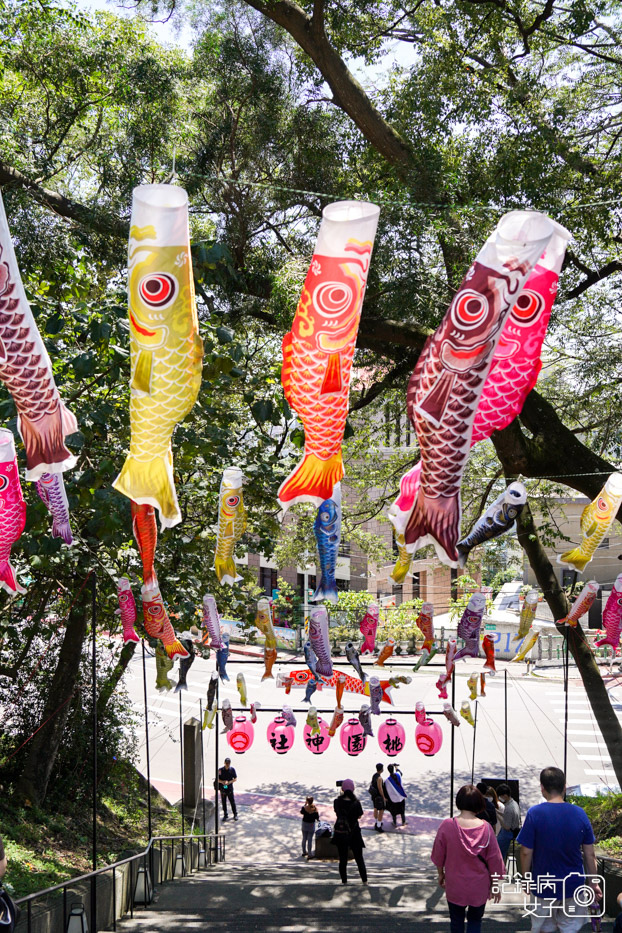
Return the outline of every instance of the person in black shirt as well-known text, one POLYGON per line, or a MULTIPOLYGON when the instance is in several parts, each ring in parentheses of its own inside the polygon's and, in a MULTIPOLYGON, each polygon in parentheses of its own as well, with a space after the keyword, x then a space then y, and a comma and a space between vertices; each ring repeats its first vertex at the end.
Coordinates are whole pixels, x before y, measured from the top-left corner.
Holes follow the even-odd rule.
POLYGON ((223 819, 225 822, 228 818, 227 807, 227 800, 230 803, 234 821, 237 821, 237 810, 234 795, 233 785, 237 779, 237 775, 235 769, 231 767, 231 759, 225 758, 224 767, 220 768, 218 774, 218 780, 223 810, 223 819))
POLYGON ((481 793, 485 800, 485 809, 476 815, 477 817, 490 823, 490 824, 494 830, 496 828, 497 818, 497 813, 495 808, 493 802, 486 797, 488 785, 483 782, 479 782, 476 786, 481 793))
POLYGON ((342 782, 342 794, 334 800, 334 809, 337 817, 333 834, 333 840, 337 846, 339 857, 339 868, 342 884, 347 884, 347 873, 348 849, 350 848, 356 861, 363 884, 367 884, 367 872, 363 856, 364 845, 358 820, 363 816, 363 810, 359 800, 354 794, 354 784, 351 779, 347 779, 342 782))

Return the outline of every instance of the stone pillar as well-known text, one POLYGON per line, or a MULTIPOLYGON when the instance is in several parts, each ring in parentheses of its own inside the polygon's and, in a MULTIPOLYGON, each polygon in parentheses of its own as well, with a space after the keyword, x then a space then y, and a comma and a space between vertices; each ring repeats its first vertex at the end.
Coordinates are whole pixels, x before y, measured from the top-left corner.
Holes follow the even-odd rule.
POLYGON ((185 721, 183 730, 184 746, 183 754, 184 762, 184 772, 183 803, 185 807, 194 808, 200 796, 201 790, 201 748, 200 733, 201 725, 197 719, 193 717, 185 721))

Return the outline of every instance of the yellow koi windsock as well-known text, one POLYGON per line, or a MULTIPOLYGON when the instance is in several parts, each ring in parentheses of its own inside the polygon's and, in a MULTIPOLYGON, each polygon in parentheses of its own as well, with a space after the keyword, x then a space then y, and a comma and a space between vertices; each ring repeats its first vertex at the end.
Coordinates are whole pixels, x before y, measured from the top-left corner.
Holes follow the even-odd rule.
POLYGON ((540 635, 540 629, 533 629, 530 635, 526 637, 523 645, 519 652, 512 658, 512 662, 522 661, 536 644, 540 635))
POLYGON ((215 557, 215 568, 218 579, 221 584, 233 584, 243 579, 237 570, 234 558, 234 550, 237 542, 245 532, 247 523, 242 491, 243 477, 241 469, 233 467, 225 469, 222 477, 219 495, 219 507, 217 539, 215 557))
POLYGON ((581 545, 558 556, 558 563, 570 565, 579 572, 583 571, 606 536, 615 518, 622 501, 622 473, 616 472, 609 476, 603 488, 597 497, 585 507, 581 516, 580 525, 583 537, 581 545))
POLYGON ((174 428, 191 410, 197 398, 201 382, 203 347, 198 330, 189 242, 187 193, 179 186, 155 184, 134 188, 129 245, 129 308, 131 371, 130 419, 131 427, 130 452, 113 487, 139 505, 149 505, 159 510, 162 528, 171 527, 182 521, 174 484, 171 439, 174 428))

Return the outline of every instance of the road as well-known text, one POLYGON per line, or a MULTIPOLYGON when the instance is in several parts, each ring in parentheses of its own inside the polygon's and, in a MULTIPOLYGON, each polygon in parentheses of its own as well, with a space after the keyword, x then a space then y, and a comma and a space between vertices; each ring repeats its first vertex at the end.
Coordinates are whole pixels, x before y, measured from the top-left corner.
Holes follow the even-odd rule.
MULTIPOLYGON (((231 680, 220 687, 220 698, 229 697, 234 710, 241 705, 235 684, 237 671, 244 672, 250 701, 259 701, 264 709, 291 704, 298 719, 295 744, 287 755, 277 755, 266 740, 266 728, 276 714, 259 711, 253 747, 244 755, 233 754, 220 734, 220 764, 228 753, 238 771, 237 794, 267 795, 297 802, 310 792, 323 804, 333 800, 336 780, 352 777, 366 806, 368 783, 378 761, 390 762, 375 738, 369 739, 365 751, 356 758, 346 756, 336 735, 324 755, 312 755, 303 743, 302 732, 307 716, 303 690, 294 688, 288 698, 274 680, 261 681, 264 664, 237 663, 234 651, 227 669, 231 680)), ((505 777, 505 673, 507 669, 508 777, 519 779, 522 809, 540 800, 538 776, 541 767, 553 764, 563 768, 564 694, 560 668, 528 676, 524 665, 499 662, 497 677, 487 677, 486 696, 478 699, 474 779, 505 777)), ((414 742, 415 716, 400 716, 399 711, 412 711, 420 699, 429 711, 443 710, 434 684, 442 668, 422 669, 414 674, 410 667, 386 667, 387 672, 412 674, 412 683, 393 690, 394 708, 382 703, 382 716, 373 718, 374 732, 386 714, 395 710, 407 733, 406 746, 397 759, 403 772, 409 812, 424 816, 442 817, 448 813, 450 790, 450 723, 439 717, 445 738, 440 752, 432 758, 421 755, 414 742)), ((179 694, 155 692, 155 660, 149 656, 146 661, 152 782, 171 802, 180 798, 179 694)), ((568 754, 568 785, 615 782, 615 775, 580 679, 571 676, 569 693, 568 754)), ((205 701, 207 686, 215 662, 196 658, 188 676, 189 689, 182 693, 182 718, 199 717, 199 700, 205 701)), ((125 680, 137 717, 140 740, 139 768, 146 773, 142 660, 139 651, 128 669, 125 680)), ((464 720, 455 731, 455 790, 471 778, 474 731, 464 720)), ((456 709, 469 694, 466 682, 471 672, 483 669, 483 658, 458 664, 456 676, 456 709)), ((204 730, 207 795, 211 795, 216 730, 204 730)), ((330 720, 335 702, 334 690, 326 687, 314 695, 314 705, 330 720)), ((617 708, 622 708, 622 676, 606 677, 617 708)), ((357 714, 363 697, 345 692, 343 701, 347 712, 357 714)), ((304 668, 304 661, 275 663, 274 674, 304 668)), ((353 673, 347 662, 336 666, 347 673, 353 673)))

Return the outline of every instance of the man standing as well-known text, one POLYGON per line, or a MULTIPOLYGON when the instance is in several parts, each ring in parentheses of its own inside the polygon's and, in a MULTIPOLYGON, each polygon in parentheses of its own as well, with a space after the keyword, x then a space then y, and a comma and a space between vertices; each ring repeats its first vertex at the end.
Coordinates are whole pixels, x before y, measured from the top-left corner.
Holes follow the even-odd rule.
POLYGON ((384 783, 384 787, 387 805, 392 817, 393 826, 397 826, 396 817, 400 814, 402 826, 406 823, 405 812, 405 802, 407 795, 403 788, 401 777, 401 773, 397 765, 389 764, 388 767, 389 776, 384 783))
POLYGON ((382 823, 386 802, 382 774, 384 767, 382 763, 376 764, 376 771, 371 780, 370 785, 369 792, 372 799, 374 809, 375 829, 380 832, 384 832, 382 823))
POLYGON ((501 826, 497 839, 504 862, 506 861, 510 845, 513 839, 517 837, 520 826, 520 809, 518 803, 512 798, 508 784, 499 784, 496 790, 499 800, 504 806, 503 812, 497 810, 497 818, 501 826))
POLYGON ((237 821, 237 810, 234 795, 233 785, 237 779, 237 775, 235 769, 231 767, 231 760, 227 757, 224 762, 224 767, 220 768, 218 774, 218 780, 220 791, 223 810, 223 821, 227 821, 228 817, 227 808, 227 800, 230 803, 234 821, 237 821))
POLYGON ((555 767, 547 767, 540 774, 541 792, 546 801, 530 808, 517 840, 521 847, 521 872, 532 874, 531 884, 535 897, 536 906, 532 914, 532 933, 557 930, 566 933, 577 933, 589 917, 586 905, 593 899, 597 902, 602 901, 602 892, 598 884, 593 831, 586 813, 581 807, 565 802, 564 797, 566 786, 564 772, 555 767), (584 863, 587 870, 587 878, 584 874, 584 863))

